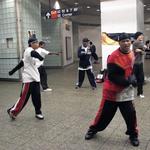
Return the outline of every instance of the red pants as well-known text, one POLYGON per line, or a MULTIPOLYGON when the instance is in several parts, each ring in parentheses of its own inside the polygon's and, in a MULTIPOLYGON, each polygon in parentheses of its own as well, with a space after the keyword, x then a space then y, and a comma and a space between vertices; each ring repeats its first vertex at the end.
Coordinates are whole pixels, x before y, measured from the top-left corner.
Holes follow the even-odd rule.
POLYGON ((40 83, 38 82, 32 82, 30 83, 24 83, 22 89, 20 97, 16 103, 10 108, 11 113, 15 116, 17 116, 21 111, 24 107, 28 101, 31 94, 33 104, 35 108, 35 113, 37 114, 41 114, 41 98, 40 87, 40 83))
POLYGON ((120 102, 115 102, 107 100, 102 99, 102 101, 100 105, 99 109, 95 118, 95 119, 90 127, 90 129, 91 129, 97 132, 100 131, 104 130, 106 128, 113 118, 116 112, 118 107, 119 107, 121 113, 124 119, 127 126, 127 134, 134 137, 137 137, 138 135, 137 125, 136 112, 132 101, 120 102))

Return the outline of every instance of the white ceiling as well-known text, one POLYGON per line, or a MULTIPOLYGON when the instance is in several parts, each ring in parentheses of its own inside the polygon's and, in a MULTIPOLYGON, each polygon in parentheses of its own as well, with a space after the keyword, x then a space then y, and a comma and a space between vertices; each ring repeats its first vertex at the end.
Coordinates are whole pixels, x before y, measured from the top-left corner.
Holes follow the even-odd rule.
MULTIPOLYGON (((97 11, 97 9, 100 9, 100 1, 102 2, 103 1, 114 1, 116 0, 59 0, 61 7, 68 8, 78 7, 79 9, 79 14, 81 15, 77 16, 70 17, 71 20, 75 22, 86 24, 100 24, 100 12, 97 11), (91 6, 90 7, 88 10, 87 6, 91 6), (75 4, 76 1, 79 4, 75 4)), ((143 0, 144 6, 145 4, 144 11, 145 17, 146 19, 144 20, 150 20, 149 17, 150 19, 150 0, 143 0)), ((50 2, 50 0, 41 0, 41 4, 42 3, 44 4, 43 9, 43 11, 45 11, 45 10, 47 6, 47 10, 50 6, 49 4, 50 2)), ((46 12, 44 12, 42 12, 44 13, 46 12)))

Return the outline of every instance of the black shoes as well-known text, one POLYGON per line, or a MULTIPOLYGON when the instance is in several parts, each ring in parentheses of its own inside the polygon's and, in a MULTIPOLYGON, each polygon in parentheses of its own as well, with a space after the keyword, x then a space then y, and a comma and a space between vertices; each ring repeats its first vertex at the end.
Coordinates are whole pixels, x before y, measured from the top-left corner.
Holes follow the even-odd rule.
POLYGON ((129 136, 130 142, 133 146, 139 146, 139 142, 140 143, 138 138, 136 137, 130 137, 129 136))
POLYGON ((89 129, 85 135, 85 140, 89 140, 93 138, 95 137, 93 136, 95 136, 97 132, 92 130, 93 129, 89 129))
POLYGON ((130 135, 128 129, 125 133, 126 135, 130 135))
MULTIPOLYGON (((94 138, 94 137, 96 134, 98 132, 91 129, 89 129, 85 135, 85 140, 89 140, 93 138, 94 138)), ((138 147, 140 143, 138 138, 136 137, 129 137, 130 142, 132 145, 137 147, 137 145, 138 147)), ((125 133, 128 134, 128 132, 125 133)))
POLYGON ((78 85, 77 85, 76 84, 75 89, 78 89, 82 87, 78 85))
POLYGON ((92 87, 92 90, 96 90, 97 87, 92 87))

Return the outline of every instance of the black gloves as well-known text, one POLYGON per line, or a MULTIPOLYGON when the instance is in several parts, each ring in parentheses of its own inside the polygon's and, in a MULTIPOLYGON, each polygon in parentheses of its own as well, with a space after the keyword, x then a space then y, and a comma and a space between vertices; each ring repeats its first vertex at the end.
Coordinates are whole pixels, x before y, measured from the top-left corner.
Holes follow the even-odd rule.
POLYGON ((10 70, 12 71, 9 71, 9 74, 10 76, 13 75, 14 71, 10 70))
POLYGON ((135 75, 134 74, 128 77, 128 79, 129 84, 130 84, 134 87, 138 86, 137 85, 137 81, 135 75))
POLYGON ((8 72, 10 76, 12 75, 18 70, 24 66, 24 63, 22 59, 19 63, 19 64, 16 65, 12 70, 8 72))

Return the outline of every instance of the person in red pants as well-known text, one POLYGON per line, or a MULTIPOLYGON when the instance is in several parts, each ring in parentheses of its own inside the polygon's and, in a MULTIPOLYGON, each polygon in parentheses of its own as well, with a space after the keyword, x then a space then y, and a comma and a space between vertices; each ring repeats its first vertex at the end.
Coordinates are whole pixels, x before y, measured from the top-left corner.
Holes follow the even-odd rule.
MULTIPOLYGON (((38 52, 43 58, 43 61, 40 60, 36 58, 35 61, 36 59, 36 65, 40 74, 40 80, 41 86, 43 91, 51 91, 53 90, 48 87, 47 79, 47 75, 46 70, 44 66, 44 60, 46 55, 58 55, 62 52, 56 52, 58 53, 54 52, 51 52, 45 49, 44 50, 45 44, 45 42, 44 41, 40 41, 39 43, 39 47, 34 51, 38 52)), ((10 72, 9 70, 9 74, 10 76, 14 74, 17 70, 21 69, 24 65, 23 58, 10 72)))
POLYGON ((93 138, 97 132, 104 130, 106 128, 113 118, 117 110, 118 107, 125 121, 127 128, 126 134, 130 136, 129 137, 130 141, 133 146, 138 146, 139 144, 137 125, 136 113, 135 108, 133 103, 134 97, 134 87, 136 86, 137 82, 135 76, 131 73, 133 73, 134 58, 134 54, 132 50, 130 50, 131 41, 129 35, 125 33, 121 33, 119 37, 119 43, 120 47, 109 55, 107 63, 107 74, 104 82, 103 89, 102 100, 99 109, 95 118, 93 122, 90 126, 86 134, 85 135, 85 140, 89 140, 93 138))
POLYGON ((15 119, 25 106, 27 103, 29 99, 30 95, 31 95, 32 100, 35 110, 35 116, 36 118, 41 120, 45 118, 44 117, 42 114, 41 107, 41 101, 40 82, 40 75, 37 67, 36 64, 35 58, 40 60, 41 62, 43 59, 43 57, 37 52, 34 50, 38 48, 39 44, 37 39, 32 37, 28 41, 29 47, 26 48, 24 52, 23 60, 23 64, 22 79, 22 90, 19 98, 15 104, 7 110, 8 113, 11 119, 15 119))

